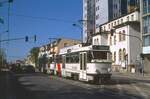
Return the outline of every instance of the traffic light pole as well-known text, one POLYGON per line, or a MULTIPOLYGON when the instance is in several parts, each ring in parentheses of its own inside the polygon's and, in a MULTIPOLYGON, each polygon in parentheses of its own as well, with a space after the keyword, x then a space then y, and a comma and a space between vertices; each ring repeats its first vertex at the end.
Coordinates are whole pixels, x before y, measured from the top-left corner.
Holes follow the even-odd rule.
MULTIPOLYGON (((8 39, 0 40, 0 45, 1 43, 2 42, 15 41, 20 40, 24 40, 25 38, 25 42, 28 42, 29 37, 27 36, 25 37, 18 38, 14 38, 8 39)), ((34 38, 35 43, 37 39, 36 40, 36 35, 33 36, 35 37, 31 37, 29 38, 34 38)))
POLYGON ((13 41, 25 39, 26 38, 14 38, 10 39, 0 40, 0 42, 4 42, 13 41))

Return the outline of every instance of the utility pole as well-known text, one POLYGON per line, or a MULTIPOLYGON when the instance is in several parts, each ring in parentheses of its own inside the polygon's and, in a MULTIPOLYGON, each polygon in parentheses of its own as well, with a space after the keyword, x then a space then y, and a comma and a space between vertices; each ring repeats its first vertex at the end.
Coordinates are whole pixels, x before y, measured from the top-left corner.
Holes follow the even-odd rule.
MULTIPOLYGON (((1 42, 0 43, 0 48, 1 60, 1 64, 0 65, 3 66, 3 57, 2 50, 2 46, 1 42)), ((0 34, 0 41, 1 41, 2 37, 3 34, 9 32, 7 31, 9 30, 5 31, 1 33, 0 34)))
MULTIPOLYGON (((8 23, 7 22, 8 26, 7 28, 8 28, 7 32, 8 34, 8 38, 9 40, 9 25, 10 21, 9 23, 10 11, 10 4, 13 3, 13 0, 5 0, 0 2, 1 5, 5 3, 8 3, 8 21, 7 19, 8 23)), ((2 38, 0 33, 0 53, 2 53, 1 38, 2 38)), ((2 63, 1 65, 3 65, 3 55, 2 57, 2 61, 1 59, 2 63)), ((4 21, 0 22, 3 23, 4 23, 4 21)))

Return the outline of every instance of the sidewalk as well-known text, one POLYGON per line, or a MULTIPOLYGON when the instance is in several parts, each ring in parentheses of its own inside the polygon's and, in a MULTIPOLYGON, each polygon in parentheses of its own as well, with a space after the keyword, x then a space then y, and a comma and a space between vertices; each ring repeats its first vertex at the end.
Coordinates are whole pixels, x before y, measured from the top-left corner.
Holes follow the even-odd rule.
POLYGON ((123 76, 129 78, 131 78, 139 80, 150 80, 150 74, 144 74, 144 75, 140 73, 133 73, 125 72, 127 73, 117 72, 112 72, 112 76, 123 76))

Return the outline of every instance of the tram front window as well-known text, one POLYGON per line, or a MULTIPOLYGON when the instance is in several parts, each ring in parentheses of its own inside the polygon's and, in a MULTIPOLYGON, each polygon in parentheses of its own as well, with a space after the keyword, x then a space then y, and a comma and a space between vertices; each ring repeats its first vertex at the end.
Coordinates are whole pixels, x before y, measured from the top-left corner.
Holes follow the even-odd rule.
POLYGON ((101 59, 99 60, 103 59, 101 60, 107 60, 107 52, 94 51, 93 52, 93 59, 101 59))
POLYGON ((89 62, 93 62, 97 61, 98 62, 103 60, 107 60, 108 55, 107 57, 108 52, 100 51, 92 51, 88 53, 87 61, 89 62))

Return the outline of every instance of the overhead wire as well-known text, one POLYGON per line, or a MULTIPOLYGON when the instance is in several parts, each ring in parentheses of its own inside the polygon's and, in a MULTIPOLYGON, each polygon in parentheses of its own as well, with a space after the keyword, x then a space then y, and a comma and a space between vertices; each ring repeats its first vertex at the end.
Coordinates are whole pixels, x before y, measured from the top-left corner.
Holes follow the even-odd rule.
POLYGON ((34 19, 42 20, 55 21, 60 22, 64 22, 67 23, 65 22, 70 23, 74 23, 74 21, 63 19, 54 18, 44 17, 33 16, 20 14, 13 13, 9 14, 12 16, 21 17, 33 19, 36 20, 34 19))

